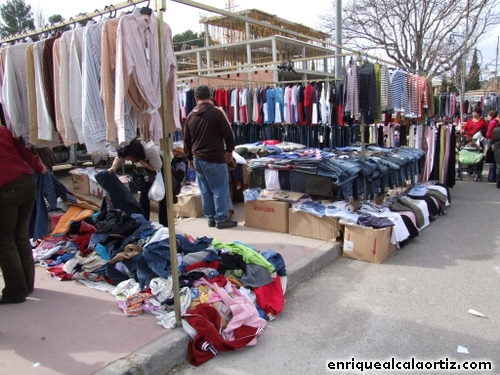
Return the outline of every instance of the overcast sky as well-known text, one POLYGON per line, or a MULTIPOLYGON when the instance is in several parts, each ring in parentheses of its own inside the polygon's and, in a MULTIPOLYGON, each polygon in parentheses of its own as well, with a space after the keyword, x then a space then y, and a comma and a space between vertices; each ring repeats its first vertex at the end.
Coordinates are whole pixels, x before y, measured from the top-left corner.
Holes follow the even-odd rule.
MULTIPOLYGON (((294 2, 290 0, 234 0, 235 11, 254 8, 294 22, 300 23, 320 30, 322 22, 319 15, 333 12, 332 3, 336 0, 306 0, 302 6, 296 7, 294 2)), ((103 9, 108 5, 122 3, 126 0, 86 0, 82 1, 66 0, 24 0, 27 4, 31 5, 35 18, 38 11, 42 12, 45 19, 54 14, 59 14, 68 19, 82 12, 92 12, 97 9, 103 9)), ((200 17, 215 15, 174 1, 167 0, 167 11, 164 17, 165 21, 170 25, 174 34, 182 33, 187 30, 202 32, 198 22, 200 17)), ((477 45, 483 57, 483 66, 489 64, 488 69, 493 73, 495 66, 497 40, 500 35, 500 24, 497 27, 487 33, 477 45)), ((226 5, 226 0, 198 0, 198 2, 220 9, 224 9, 226 5)), ((150 6, 154 8, 154 0, 152 0, 150 6)), ((4 4, 5 0, 0 0, 4 4)))

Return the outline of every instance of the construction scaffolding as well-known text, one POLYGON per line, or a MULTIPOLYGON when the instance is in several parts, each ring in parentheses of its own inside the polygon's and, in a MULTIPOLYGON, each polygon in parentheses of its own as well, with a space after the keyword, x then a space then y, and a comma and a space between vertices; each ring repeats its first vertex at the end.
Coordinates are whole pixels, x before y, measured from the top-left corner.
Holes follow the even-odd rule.
POLYGON ((216 78, 245 74, 248 81, 259 80, 271 81, 277 83, 287 81, 330 80, 335 74, 335 51, 330 45, 330 35, 303 25, 285 20, 274 15, 255 9, 251 9, 233 13, 241 17, 232 17, 228 15, 201 18, 199 23, 203 25, 205 46, 177 52, 178 70, 178 78, 182 81, 198 82, 201 77, 205 79, 216 78), (245 18, 257 21, 256 23, 246 21, 245 18))

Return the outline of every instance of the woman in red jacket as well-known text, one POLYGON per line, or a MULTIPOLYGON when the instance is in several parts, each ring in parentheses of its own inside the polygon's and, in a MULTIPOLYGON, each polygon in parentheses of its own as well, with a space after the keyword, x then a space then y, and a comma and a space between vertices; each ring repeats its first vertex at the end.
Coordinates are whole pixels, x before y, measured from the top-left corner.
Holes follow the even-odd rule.
POLYGON ((17 139, 13 138, 11 132, 0 124, 0 227, 2 231, 0 238, 0 267, 3 275, 5 286, 0 297, 0 304, 24 302, 34 288, 35 271, 32 250, 29 240, 29 223, 35 200, 35 189, 34 172, 41 173, 46 173, 47 169, 35 155, 32 151, 21 145, 17 139))
MULTIPOLYGON (((498 113, 494 110, 490 110, 487 115, 489 120, 488 128, 486 133, 488 152, 493 152, 489 149, 493 147, 492 138, 493 132, 496 127, 500 126, 500 122, 497 118, 498 113)), ((488 182, 496 182, 496 164, 494 161, 489 164, 488 182)), ((490 154, 485 154, 488 155, 490 154)))
POLYGON ((464 134, 467 139, 470 139, 480 130, 483 134, 485 137, 488 126, 488 124, 482 116, 482 109, 478 107, 473 110, 472 114, 472 118, 470 118, 462 128, 462 134, 464 134))

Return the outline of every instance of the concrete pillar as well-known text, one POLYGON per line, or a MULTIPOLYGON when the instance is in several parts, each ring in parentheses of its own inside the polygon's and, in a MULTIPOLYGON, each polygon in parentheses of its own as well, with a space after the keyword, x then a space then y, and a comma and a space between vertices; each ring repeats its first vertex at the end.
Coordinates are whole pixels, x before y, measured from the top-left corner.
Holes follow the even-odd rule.
MULTIPOLYGON (((247 58, 247 62, 248 64, 252 64, 251 46, 250 43, 247 43, 246 46, 247 58)), ((250 24, 247 22, 245 22, 245 26, 246 40, 249 41, 250 41, 251 36, 250 33, 250 24)))
POLYGON ((277 61, 278 58, 277 53, 277 47, 276 38, 273 37, 272 42, 272 59, 273 61, 277 61))
MULTIPOLYGON (((302 58, 308 57, 306 55, 306 49, 304 45, 302 48, 302 58)), ((305 60, 302 61, 302 66, 303 70, 307 70, 307 61, 305 60)))
POLYGON ((197 67, 198 71, 198 75, 202 74, 200 72, 201 68, 202 70, 202 65, 201 54, 198 50, 196 53, 197 67))

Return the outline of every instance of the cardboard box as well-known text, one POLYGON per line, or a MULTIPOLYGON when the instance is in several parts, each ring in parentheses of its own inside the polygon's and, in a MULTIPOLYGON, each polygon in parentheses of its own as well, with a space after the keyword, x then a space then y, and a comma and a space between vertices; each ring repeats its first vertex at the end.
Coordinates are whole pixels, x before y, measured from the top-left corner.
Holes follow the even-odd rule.
POLYGON ((80 169, 73 169, 68 172, 72 175, 73 191, 74 193, 80 195, 90 195, 89 175, 85 173, 80 169))
POLYGON ((301 210, 295 212, 291 207, 289 210, 289 234, 329 241, 336 241, 341 238, 342 232, 342 226, 338 223, 340 219, 326 216, 320 217, 301 210))
POLYGON ((193 217, 195 218, 204 216, 201 200, 201 196, 192 194, 193 195, 178 195, 178 202, 174 206, 174 212, 176 217, 193 217))
POLYGON ((343 252, 343 256, 346 257, 372 263, 381 264, 395 249, 395 247, 390 241, 392 231, 392 227, 379 228, 379 229, 354 225, 345 225, 344 229, 343 252))
POLYGON ((245 202, 245 226, 264 229, 270 231, 282 232, 287 233, 288 231, 288 215, 289 203, 280 201, 268 200, 255 200, 251 201, 245 202))

